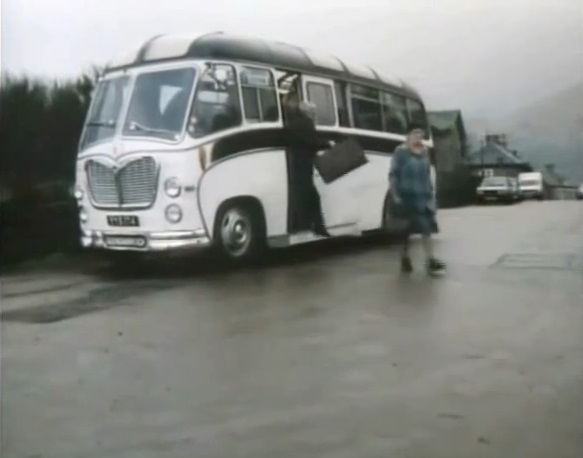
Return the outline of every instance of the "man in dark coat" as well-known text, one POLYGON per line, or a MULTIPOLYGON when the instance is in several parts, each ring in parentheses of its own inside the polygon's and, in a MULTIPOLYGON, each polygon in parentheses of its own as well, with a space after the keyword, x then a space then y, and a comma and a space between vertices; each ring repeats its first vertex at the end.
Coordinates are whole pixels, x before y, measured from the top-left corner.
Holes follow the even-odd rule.
POLYGON ((310 224, 310 228, 315 234, 325 237, 330 236, 324 223, 320 196, 313 182, 313 171, 315 159, 318 151, 330 148, 330 142, 323 140, 317 134, 314 121, 307 111, 306 106, 302 107, 297 93, 289 93, 284 101, 286 120, 286 143, 292 156, 292 169, 293 179, 299 194, 296 199, 300 212, 305 217, 301 220, 307 220, 310 224))

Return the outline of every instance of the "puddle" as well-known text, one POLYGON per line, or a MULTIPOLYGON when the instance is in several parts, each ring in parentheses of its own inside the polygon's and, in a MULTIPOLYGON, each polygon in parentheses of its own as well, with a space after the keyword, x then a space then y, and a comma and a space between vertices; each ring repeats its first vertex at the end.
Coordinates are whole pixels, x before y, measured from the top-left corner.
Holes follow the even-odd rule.
POLYGON ((583 256, 570 253, 568 254, 555 253, 511 253, 503 255, 491 266, 495 268, 518 269, 558 270, 574 271, 583 269, 583 256))
POLYGON ((124 305, 126 300, 159 291, 165 290, 175 286, 177 282, 167 281, 151 281, 127 282, 94 290, 81 297, 53 304, 39 305, 4 311, 0 315, 2 321, 42 324, 57 322, 83 315, 107 310, 124 305))

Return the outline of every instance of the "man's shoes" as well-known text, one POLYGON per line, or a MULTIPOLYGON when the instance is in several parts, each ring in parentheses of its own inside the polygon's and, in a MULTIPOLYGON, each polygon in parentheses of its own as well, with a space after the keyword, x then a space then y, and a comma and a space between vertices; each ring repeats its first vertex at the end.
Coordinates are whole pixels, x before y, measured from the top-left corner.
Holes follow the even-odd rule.
POLYGON ((443 273, 446 269, 446 264, 443 262, 435 258, 432 258, 427 261, 426 269, 427 267, 427 272, 431 275, 432 275, 443 273))
POLYGON ((406 256, 402 256, 404 257, 401 257, 401 271, 404 273, 409 273, 413 272, 413 268, 412 263, 410 257, 406 256))

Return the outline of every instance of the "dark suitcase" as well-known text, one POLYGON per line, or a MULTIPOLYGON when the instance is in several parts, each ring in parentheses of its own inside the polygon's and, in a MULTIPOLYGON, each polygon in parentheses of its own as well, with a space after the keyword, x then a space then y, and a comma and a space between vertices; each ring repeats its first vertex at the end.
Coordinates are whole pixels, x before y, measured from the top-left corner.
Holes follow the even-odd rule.
POLYGON ((354 139, 349 139, 336 144, 322 154, 317 156, 315 160, 315 166, 325 183, 329 183, 343 176, 368 162, 368 160, 361 146, 354 139))

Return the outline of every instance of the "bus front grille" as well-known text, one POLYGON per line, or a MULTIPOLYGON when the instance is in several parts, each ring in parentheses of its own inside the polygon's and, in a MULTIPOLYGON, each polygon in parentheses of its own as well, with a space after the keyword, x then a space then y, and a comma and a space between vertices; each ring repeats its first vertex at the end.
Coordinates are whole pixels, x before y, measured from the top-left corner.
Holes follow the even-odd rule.
POLYGON ((97 207, 142 208, 152 206, 156 196, 158 181, 158 170, 155 160, 151 157, 142 157, 123 164, 120 168, 93 160, 88 161, 86 170, 89 188, 93 202, 97 207))

